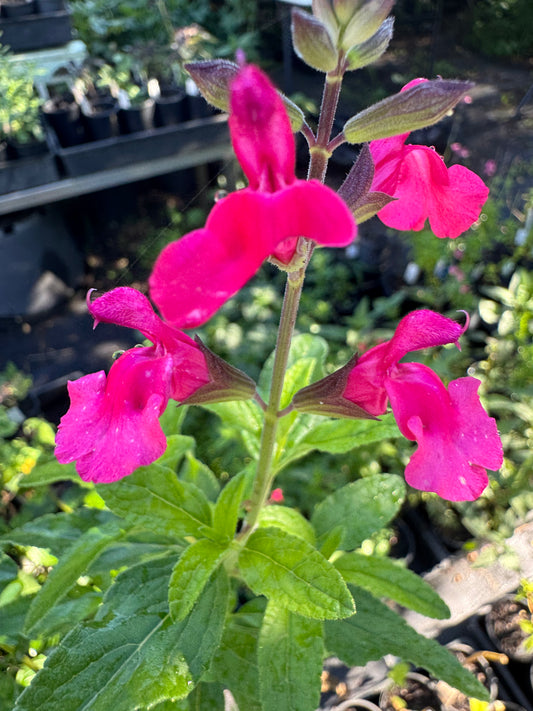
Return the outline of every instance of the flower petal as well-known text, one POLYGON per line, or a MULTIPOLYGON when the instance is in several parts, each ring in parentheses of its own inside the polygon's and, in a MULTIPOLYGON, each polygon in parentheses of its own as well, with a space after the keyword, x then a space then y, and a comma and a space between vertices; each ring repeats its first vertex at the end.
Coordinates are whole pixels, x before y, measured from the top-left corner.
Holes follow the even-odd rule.
POLYGON ((115 481, 131 473, 139 466, 149 464, 161 456, 166 448, 166 441, 158 420, 168 401, 172 360, 170 356, 154 357, 154 347, 144 348, 135 348, 125 353, 114 362, 107 379, 103 371, 85 376, 69 384, 70 408, 61 420, 56 439, 56 457, 60 463, 77 462, 76 468, 82 479, 101 483, 115 481))
MULTIPOLYGON (((455 238, 470 227, 479 216, 482 207, 488 196, 488 189, 479 177, 463 166, 453 166, 448 170, 439 155, 432 149, 425 146, 406 145, 402 151, 397 150, 390 154, 390 158, 382 161, 376 171, 371 190, 383 191, 397 198, 379 211, 378 216, 387 226, 402 230, 422 230, 428 217, 432 229, 436 236, 455 238), (398 181, 394 187, 394 178, 398 181)), ((378 154, 373 144, 381 143, 377 141, 371 144, 371 152, 378 154)))
POLYGON ((293 185, 274 193, 257 192, 248 188, 229 195, 214 206, 203 229, 196 230, 166 247, 156 261, 150 280, 150 294, 167 321, 180 328, 189 328, 204 324, 217 309, 237 292, 257 271, 270 254, 276 256, 279 248, 282 261, 288 262, 294 254, 299 237, 306 237, 322 245, 341 246, 349 244, 355 235, 355 223, 346 205, 333 191, 315 181, 296 181, 293 185))
POLYGON ((234 150, 252 189, 272 192, 290 184, 295 181, 295 146, 289 118, 279 94, 266 76, 259 68, 252 65, 246 65, 240 69, 239 73, 231 84, 229 125, 234 150))
POLYGON ((407 466, 405 473, 406 481, 415 488, 436 493, 443 498, 452 501, 473 500, 480 496, 488 482, 485 467, 498 468, 501 464, 501 445, 494 420, 488 416, 480 404, 477 391, 480 382, 473 378, 464 378, 451 382, 449 392, 435 373, 429 368, 421 364, 410 363, 399 365, 391 371, 385 385, 397 423, 402 433, 409 439, 417 441, 418 447, 407 466))

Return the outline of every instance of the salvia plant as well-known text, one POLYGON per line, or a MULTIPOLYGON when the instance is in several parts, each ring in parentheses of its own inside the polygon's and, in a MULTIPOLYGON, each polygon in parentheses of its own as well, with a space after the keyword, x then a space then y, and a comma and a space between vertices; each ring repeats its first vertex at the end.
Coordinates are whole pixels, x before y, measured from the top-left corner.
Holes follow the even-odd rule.
MULTIPOLYGON (((446 649, 409 627, 397 611, 402 606, 439 619, 450 615, 446 605, 422 578, 387 557, 362 553, 361 545, 393 521, 405 497, 404 477, 396 473, 373 474, 354 480, 320 501, 308 518, 285 504, 275 477, 310 453, 343 454, 359 446, 401 435, 417 444, 404 472, 407 484, 452 501, 475 500, 487 486, 487 471, 502 466, 502 449, 496 425, 480 404, 477 379, 463 376, 445 385, 433 370, 419 362, 403 362, 413 351, 458 343, 468 324, 467 314, 452 319, 430 310, 415 311, 402 317, 392 338, 352 357, 344 367, 326 375, 327 343, 317 336, 293 335, 305 274, 315 248, 344 248, 356 239, 357 225, 375 214, 386 226, 420 231, 427 221, 438 238, 456 238, 476 221, 489 192, 480 178, 460 164, 447 168, 435 149, 406 143, 410 131, 438 122, 466 96, 471 84, 459 81, 416 79, 395 94, 351 117, 338 135, 331 135, 344 74, 374 62, 385 52, 392 35, 391 0, 313 0, 312 12, 293 10, 292 44, 303 61, 324 75, 323 99, 315 132, 300 109, 275 90, 265 74, 238 54, 236 63, 213 59, 187 68, 208 102, 228 112, 232 144, 249 185, 216 201, 203 227, 168 245, 158 257, 149 280, 149 298, 133 288, 121 287, 87 301, 95 323, 112 323, 139 330, 149 342, 118 355, 108 373, 91 373, 69 384, 70 407, 58 427, 55 455, 66 468, 47 466, 41 480, 76 479, 89 489, 84 510, 55 514, 49 540, 62 539, 58 559, 29 605, 22 629, 29 643, 58 630, 61 611, 75 621, 66 635, 50 644, 46 661, 16 702, 15 710, 112 711, 239 708, 243 711, 313 711, 320 703, 320 675, 327 654, 357 666, 390 654, 428 670, 471 697, 487 700, 487 692, 446 649), (198 328, 254 276, 266 259, 286 273, 286 286, 275 351, 265 363, 257 383, 180 329, 198 328), (195 454, 193 438, 179 431, 189 405, 206 408, 240 434, 247 453, 240 471, 231 472, 225 486, 195 454), (330 155, 344 143, 360 145, 358 157, 337 194, 324 184, 330 155), (296 179, 294 132, 300 131, 309 145, 308 179, 296 179)), ((8 538, 15 543, 25 541, 15 530, 8 538)))

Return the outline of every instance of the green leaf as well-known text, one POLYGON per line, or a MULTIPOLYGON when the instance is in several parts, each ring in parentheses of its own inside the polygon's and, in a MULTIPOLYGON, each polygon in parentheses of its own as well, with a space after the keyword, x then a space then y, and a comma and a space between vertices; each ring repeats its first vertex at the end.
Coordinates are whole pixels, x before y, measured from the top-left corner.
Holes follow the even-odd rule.
POLYGON ((439 679, 460 690, 468 696, 488 700, 488 693, 484 686, 460 664, 456 657, 434 640, 425 638, 408 625, 403 619, 383 603, 361 588, 352 588, 357 605, 357 615, 345 620, 328 621, 325 625, 326 639, 326 646, 328 653, 336 655, 350 666, 364 666, 367 662, 379 659, 387 654, 392 654, 423 668, 439 679))
POLYGON ((64 711, 128 711, 152 706, 167 699, 185 697, 206 669, 221 638, 229 593, 227 577, 222 569, 209 583, 189 616, 181 622, 173 625, 168 614, 167 598, 167 584, 174 559, 168 557, 137 566, 120 575, 106 597, 95 621, 76 627, 50 655, 45 665, 19 699, 15 711, 34 711, 38 708, 60 708, 64 711))
POLYGON ((353 419, 354 420, 340 419, 321 420, 318 424, 311 429, 308 434, 300 443, 301 448, 307 447, 308 451, 315 450, 336 454, 345 453, 355 448, 371 444, 375 442, 400 436, 400 432, 392 415, 386 415, 379 420, 353 419))
POLYGON ((276 467, 280 469, 313 451, 320 451, 335 454, 345 453, 353 449, 386 439, 394 438, 400 435, 399 431, 392 415, 387 415, 379 420, 337 419, 325 419, 321 417, 304 414, 300 414, 287 436, 284 449, 276 462, 276 467))
POLYGON ((239 557, 239 564, 242 576, 248 586, 257 594, 263 594, 289 610, 308 617, 319 619, 331 619, 353 615, 355 610, 351 596, 338 571, 312 546, 300 538, 288 534, 278 528, 258 528, 249 538, 239 557))
POLYGON ((129 525, 143 527, 156 532, 178 538, 189 536, 200 536, 204 527, 211 527, 211 510, 208 502, 203 493, 193 485, 180 481, 174 472, 159 464, 155 463, 138 469, 131 475, 117 483, 97 485, 97 490, 111 511, 124 518, 129 525))
POLYGON ((252 400, 246 401, 238 401, 207 404, 201 406, 215 413, 225 424, 230 426, 238 432, 244 443, 250 455, 255 458, 259 450, 259 445, 262 428, 262 414, 258 405, 252 400))
POLYGON ((169 435, 167 438, 167 446, 165 452, 157 461, 159 465, 164 466, 171 470, 176 471, 178 464, 189 451, 194 449, 195 443, 194 439, 191 437, 183 435, 169 435))
POLYGON ((33 546, 37 544, 39 548, 47 549, 55 556, 59 558, 70 545, 78 540, 80 536, 93 527, 101 527, 112 521, 119 521, 116 517, 108 511, 92 509, 82 509, 72 513, 59 512, 42 516, 26 523, 18 528, 12 530, 0 537, 0 542, 17 546, 33 546))
POLYGON ((448 607, 432 587, 423 579, 399 563, 388 558, 364 555, 356 552, 352 552, 344 555, 335 561, 335 565, 347 583, 353 584, 364 588, 377 597, 386 597, 395 601, 401 605, 427 616, 439 619, 449 618, 450 614, 448 607))
POLYGON ((36 465, 29 474, 22 477, 18 484, 19 488, 23 489, 49 485, 56 482, 69 480, 74 482, 85 488, 92 488, 92 484, 83 481, 76 471, 74 463, 68 464, 59 464, 56 459, 42 462, 38 461, 36 465))
POLYGON ((240 709, 247 711, 262 711, 260 702, 258 697, 259 679, 257 660, 257 643, 264 610, 264 599, 256 598, 242 606, 237 613, 231 615, 223 635, 219 650, 215 653, 211 667, 208 673, 209 680, 218 681, 231 691, 235 698, 240 709))
POLYGON ((126 618, 119 616, 107 621, 92 622, 76 628, 66 637, 49 657, 44 667, 33 680, 31 685, 19 698, 15 711, 33 711, 40 708, 60 708, 64 711, 110 711, 131 711, 141 704, 155 703, 166 698, 186 696, 192 683, 192 675, 178 646, 168 617, 161 619, 158 615, 141 613, 133 617, 126 618))
POLYGON ((51 609, 66 596, 80 576, 87 571, 87 567, 106 548, 114 541, 121 536, 121 532, 116 523, 112 522, 102 529, 92 528, 79 538, 65 553, 49 574, 47 579, 31 603, 24 625, 24 634, 31 635, 40 632, 40 625, 46 625, 46 618, 51 609))
POLYGON ((213 517, 215 530, 223 536, 233 540, 239 519, 243 500, 249 497, 255 473, 255 462, 250 467, 242 471, 229 480, 223 489, 216 503, 213 517))
MULTIPOLYGON (((319 380, 323 375, 324 364, 328 353, 328 344, 323 338, 307 334, 296 335, 291 344, 281 403, 282 408, 288 405, 295 392, 315 380, 319 380)), ((258 389, 263 399, 267 400, 271 382, 275 353, 274 351, 266 361, 259 378, 258 389)))
POLYGON ((163 414, 160 418, 160 424, 167 438, 170 436, 179 434, 188 409, 187 405, 179 405, 175 400, 170 400, 163 414))
POLYGON ((209 501, 215 501, 220 491, 220 485, 215 475, 207 465, 194 457, 193 453, 190 451, 185 454, 185 460, 179 472, 179 479, 184 482, 193 484, 204 493, 209 501))
POLYGON ((283 506, 273 504, 265 507, 261 510, 258 523, 259 528, 276 527, 283 529, 286 533, 303 539, 313 546, 315 545, 315 533, 313 528, 307 519, 295 509, 283 506))
POLYGON ((172 619, 176 622, 183 620, 189 613, 201 594, 213 572, 218 566, 224 553, 228 550, 227 547, 206 539, 201 539, 191 544, 182 555, 173 569, 169 584, 169 608, 172 619))
POLYGON ((307 711, 318 707, 320 700, 320 676, 322 669, 324 651, 322 622, 297 615, 271 600, 267 606, 260 632, 258 648, 258 656, 261 700, 263 711, 278 711, 283 708, 293 711, 307 711))
POLYGON ((367 538, 388 524, 398 513, 405 495, 405 483, 398 475, 380 474, 366 477, 346 485, 329 496, 317 505, 313 513, 311 520, 320 541, 325 540, 332 530, 342 525, 344 533, 340 546, 341 550, 350 550, 356 548, 367 538))

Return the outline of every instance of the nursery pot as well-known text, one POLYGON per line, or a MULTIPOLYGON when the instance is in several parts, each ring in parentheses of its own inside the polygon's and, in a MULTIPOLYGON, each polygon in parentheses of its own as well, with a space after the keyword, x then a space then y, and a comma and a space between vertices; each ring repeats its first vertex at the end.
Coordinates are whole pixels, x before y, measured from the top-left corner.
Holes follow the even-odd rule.
POLYGON ((64 0, 36 0, 36 9, 39 14, 49 14, 62 11, 65 9, 64 0))
POLYGON ((88 140, 93 141, 108 139, 116 135, 118 131, 117 126, 117 115, 118 107, 116 101, 107 99, 102 99, 91 102, 90 107, 83 115, 86 133, 88 140))
POLYGON ((21 142, 13 138, 9 138, 7 142, 7 155, 9 159, 13 160, 33 157, 44 154, 48 151, 48 146, 46 142, 35 139, 29 141, 21 142))
POLYGON ((157 127, 179 124, 189 119, 188 107, 188 98, 184 90, 179 87, 162 87, 160 95, 155 101, 154 124, 157 127))
POLYGON ((121 133, 125 134, 129 134, 147 130, 153 127, 153 121, 155 106, 154 99, 148 98, 141 104, 119 109, 117 116, 118 120, 118 125, 121 133))
POLYGON ((16 18, 28 15, 34 14, 36 10, 35 0, 2 0, 0 8, 2 16, 8 18, 16 18))
POLYGON ((66 147, 77 145, 85 141, 85 132, 81 117, 80 107, 73 101, 68 103, 68 101, 57 103, 49 101, 43 105, 42 109, 46 122, 54 131, 61 146, 66 147))
POLYGON ((531 663, 533 659, 533 652, 525 649, 523 644, 528 635, 521 629, 520 622, 524 619, 528 619, 529 613, 527 606, 519 601, 512 595, 508 595, 495 602, 485 617, 485 625, 489 636, 496 648, 508 656, 512 660, 523 663, 531 663))

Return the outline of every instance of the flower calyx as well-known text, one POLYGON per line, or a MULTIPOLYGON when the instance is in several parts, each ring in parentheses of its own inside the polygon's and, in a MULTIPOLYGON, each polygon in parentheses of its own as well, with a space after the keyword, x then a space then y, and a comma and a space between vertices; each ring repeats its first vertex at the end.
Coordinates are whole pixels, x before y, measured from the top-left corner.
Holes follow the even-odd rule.
POLYGON ((256 390, 256 384, 248 375, 228 363, 209 349, 197 335, 194 340, 205 359, 210 381, 198 389, 189 397, 183 400, 181 404, 193 405, 242 400, 247 400, 254 397, 256 390))
POLYGON ((361 419, 379 419, 357 404, 345 398, 343 394, 345 392, 349 376, 357 363, 359 357, 356 353, 343 367, 326 377, 302 389, 295 394, 291 403, 294 409, 300 412, 338 418, 361 419))

